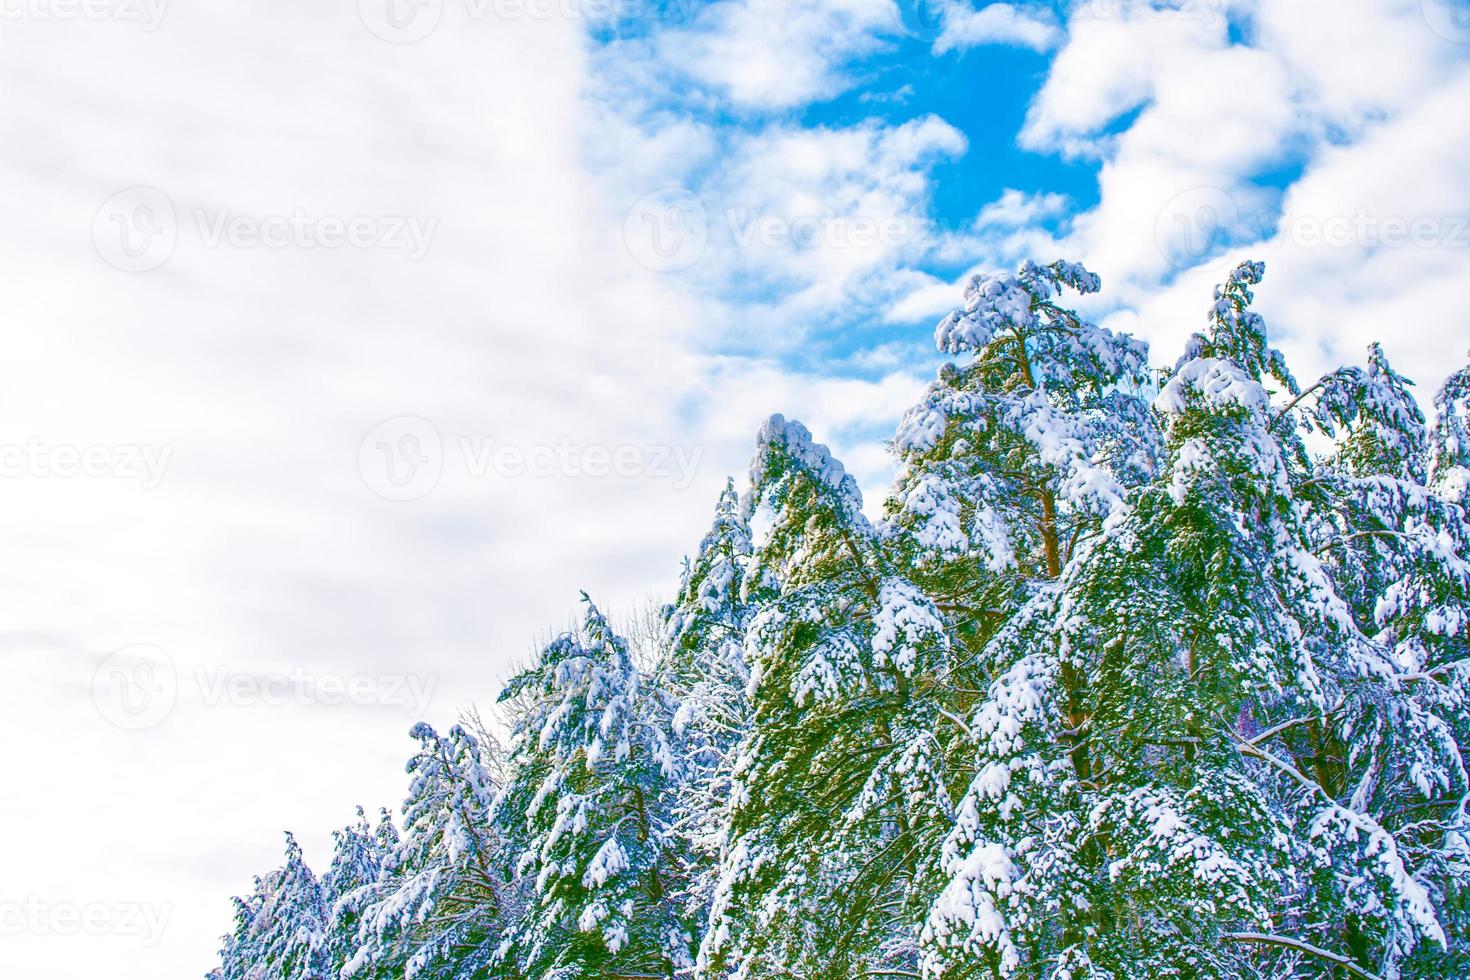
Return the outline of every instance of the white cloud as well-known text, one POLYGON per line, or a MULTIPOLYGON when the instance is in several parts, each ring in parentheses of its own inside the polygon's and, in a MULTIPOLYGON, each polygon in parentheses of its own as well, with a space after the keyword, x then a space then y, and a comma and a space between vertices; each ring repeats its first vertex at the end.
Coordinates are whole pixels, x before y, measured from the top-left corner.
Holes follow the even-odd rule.
MULTIPOLYGON (((699 262, 682 274, 682 283, 705 296, 704 329, 713 330, 723 321, 735 343, 788 352, 831 324, 834 316, 853 322, 882 305, 887 294, 901 287, 894 277, 901 268, 920 259, 939 242, 928 216, 932 164, 963 154, 967 144, 963 134, 935 116, 923 116, 897 126, 869 121, 842 128, 805 128, 780 123, 726 135, 718 155, 720 164, 688 182, 708 225, 708 242, 699 262), (716 303, 734 303, 720 312, 716 303)), ((631 198, 677 180, 673 172, 625 190, 631 198)))
POLYGON ((1452 80, 1429 93, 1403 113, 1365 133, 1360 142, 1325 150, 1286 195, 1280 227, 1268 240, 1243 250, 1266 260, 1269 280, 1261 286, 1261 303, 1285 348, 1297 355, 1303 373, 1314 375, 1342 361, 1361 362, 1368 343, 1379 340, 1397 368, 1418 381, 1425 408, 1445 376, 1462 364, 1470 338, 1470 310, 1463 300, 1470 277, 1470 188, 1464 179, 1464 153, 1470 142, 1470 118, 1461 110, 1470 98, 1469 65, 1452 80))
MULTIPOLYGON (((986 210, 1033 222, 1016 230, 1007 221, 952 244, 981 269, 1060 254, 1082 259, 1103 276, 1103 295, 1081 305, 1154 342, 1157 362, 1172 361, 1186 334, 1202 325, 1212 286, 1242 257, 1263 258, 1269 267, 1258 301, 1301 374, 1309 376, 1360 354, 1370 340, 1382 339, 1394 360, 1430 391, 1457 362, 1470 330, 1470 313, 1450 296, 1470 278, 1470 253, 1457 230, 1470 211, 1463 182, 1465 75, 1470 48, 1435 33, 1416 1, 1358 3, 1231 4, 1239 31, 1231 34, 1223 5, 1193 4, 1174 10, 1110 4, 1079 4, 1018 140, 1030 150, 1098 159, 1099 203, 1063 224, 1059 242, 1037 227, 1022 198, 1007 195, 986 210), (1257 181, 1262 173, 1297 166, 1303 173, 1284 193, 1257 181), (1422 245, 1407 239, 1418 226, 1422 245)), ((954 282, 909 276, 909 290, 888 309, 887 318, 900 322, 935 316, 952 306, 962 275, 954 282)))
POLYGON ((738 106, 751 109, 786 109, 840 93, 852 83, 847 71, 850 59, 879 49, 898 24, 892 0, 726 0, 709 8, 689 29, 664 33, 659 44, 662 61, 720 92, 738 106))
POLYGON ((1029 193, 1010 188, 1006 188, 1000 198, 982 208, 975 221, 976 227, 1019 227, 1029 225, 1065 213, 1069 203, 1065 195, 1057 193, 1029 193))
POLYGON ((942 7, 942 30, 934 45, 935 54, 941 54, 953 50, 988 44, 1009 44, 1041 51, 1049 50, 1055 45, 1060 35, 1058 28, 1050 20, 1008 3, 987 3, 977 8, 962 0, 947 0, 942 7))
POLYGON ((1166 73, 1173 66, 1194 62, 1202 53, 1220 49, 1224 40, 1224 27, 1202 19, 1180 16, 1098 17, 1084 3, 1069 21, 1066 41, 1054 58, 1043 86, 1031 105, 1019 142, 1033 150, 1098 151, 1097 133, 1115 118, 1144 104, 1168 83, 1166 73))
MULTIPOLYGON (((153 731, 118 732, 92 702, 93 674, 111 650, 142 642, 165 649, 186 682, 202 668, 241 675, 406 673, 438 679, 429 719, 443 726, 471 701, 491 702, 501 680, 548 627, 566 622, 583 587, 610 609, 626 609, 673 582, 681 555, 699 539, 726 473, 743 473, 756 427, 774 409, 803 415, 840 450, 912 393, 916 381, 895 371, 874 382, 805 379, 760 361, 710 359, 696 349, 704 311, 680 286, 640 266, 623 242, 621 188, 711 150, 710 132, 693 123, 619 130, 583 98, 590 85, 581 26, 562 20, 473 21, 446 5, 444 27, 414 45, 390 46, 364 30, 351 4, 335 12, 299 5, 264 16, 227 6, 180 7, 152 34, 117 24, 10 22, 0 81, 33 94, 0 104, 8 335, 0 446, 157 447, 172 454, 156 490, 127 478, 13 474, 0 478, 0 543, 12 561, 0 584, 0 645, 13 677, 0 706, 30 747, 15 754, 0 834, 26 844, 6 863, 6 896, 169 907, 172 916, 157 946, 120 934, 77 941, 45 932, 5 939, 5 965, 33 980, 199 975, 231 918, 228 897, 279 861, 281 829, 299 831, 316 865, 355 803, 397 805, 412 718, 399 706, 351 708, 217 704, 188 682, 171 717, 153 731), (701 454, 690 486, 667 475, 514 477, 470 471, 459 438, 522 447, 674 447, 701 454), (389 249, 212 243, 196 219, 225 209, 254 228, 278 219, 414 216, 438 220, 422 260, 389 249), (359 444, 383 420, 406 414, 431 419, 443 441, 443 477, 423 499, 399 503, 375 496, 359 467, 359 444), (103 261, 166 216, 129 209, 98 213, 105 200, 135 184, 161 188, 176 215, 173 255, 152 271, 122 272, 103 261), (658 150, 621 174, 603 172, 586 141, 619 132, 628 145, 658 150)), ((891 172, 954 143, 940 123, 828 144, 790 134, 764 174, 771 199, 901 207, 920 189, 896 176, 863 186, 852 171, 868 164, 891 172)))
POLYGON ((1357 4, 1350 18, 1336 4, 1262 4, 1247 10, 1246 45, 1229 41, 1220 22, 1160 13, 1120 19, 1073 16, 1069 36, 1029 114, 1022 141, 1031 147, 1100 154, 1099 205, 1077 216, 1064 248, 1104 275, 1103 309, 1124 307, 1110 322, 1148 335, 1160 362, 1172 359, 1185 334, 1199 327, 1212 288, 1232 262, 1248 256, 1268 261, 1259 301, 1302 374, 1314 374, 1344 359, 1358 360, 1368 341, 1381 338, 1400 365, 1432 389, 1452 367, 1442 356, 1455 336, 1470 336, 1470 317, 1445 300, 1452 283, 1470 277, 1470 249, 1450 240, 1470 205, 1457 174, 1470 138, 1462 124, 1466 51, 1429 31, 1416 4, 1387 2, 1357 4), (1303 175, 1283 193, 1255 182, 1259 173, 1299 160, 1303 175), (1380 233, 1417 220, 1431 243, 1383 245, 1380 233), (1366 50, 1381 51, 1383 72, 1362 70, 1366 50), (1317 241, 1325 227, 1348 235, 1336 245, 1317 241), (1108 127, 1133 109, 1141 111, 1115 134, 1108 127))
POLYGON ((884 321, 891 323, 908 323, 930 319, 937 320, 949 311, 959 306, 962 289, 960 283, 945 281, 929 275, 916 276, 909 278, 906 292, 894 300, 884 312, 884 321))
MULTIPOLYGON (((424 672, 440 680, 430 718, 441 725, 472 699, 484 702, 546 627, 565 621, 580 587, 623 609, 674 577, 679 555, 697 540, 724 475, 743 472, 754 428, 773 410, 804 419, 872 489, 887 484, 887 461, 875 444, 924 381, 892 348, 833 357, 872 381, 706 352, 712 335, 795 348, 820 326, 882 308, 893 323, 937 315, 960 299, 958 287, 916 267, 963 253, 988 265, 1072 253, 1105 273, 1105 298, 1170 361, 1228 264, 1247 252, 1269 261, 1259 301, 1304 375, 1380 336, 1398 366, 1432 385, 1466 346, 1467 248, 1303 245, 1301 219, 1441 217, 1465 216, 1466 53, 1416 23, 1415 3, 1261 6, 1246 45, 1231 42, 1221 23, 1074 18, 1021 138, 1029 148, 1099 157, 1101 206, 1068 223, 1056 195, 1007 192, 980 212, 977 227, 937 246, 920 234, 875 247, 821 234, 856 217, 926 227, 934 163, 965 153, 965 137, 939 117, 804 130, 787 120, 726 132, 701 118, 700 110, 786 111, 842 91, 898 23, 890 2, 731 2, 619 59, 590 54, 579 24, 562 20, 475 21, 446 4, 444 28, 414 45, 387 45, 363 29, 352 10, 300 6, 249 15, 228 5, 178 7, 153 34, 110 23, 12 22, 0 79, 31 95, 0 104, 8 336, 0 445, 167 447, 171 461, 156 491, 123 478, 0 477, 0 541, 13 563, 0 582, 0 649, 18 681, 0 692, 0 708, 29 739, 0 810, 0 833, 24 843, 5 870, 13 894, 172 907, 163 943, 146 949, 126 938, 6 937, 7 964, 34 979, 177 976, 205 968, 229 914, 226 897, 278 860, 280 828, 301 832, 316 863, 353 804, 400 800, 408 720, 401 710, 211 705, 191 688, 163 728, 122 737, 92 705, 92 674, 108 651, 140 641, 166 648, 182 671, 424 672), (194 217, 226 208, 257 223, 275 216, 435 218, 436 231, 422 261, 388 249, 209 246, 194 217), (458 438, 521 446, 677 447, 701 453, 692 485, 663 476, 507 478, 469 472, 458 438), (713 224, 707 255, 687 272, 660 276, 639 264, 623 235, 630 201, 669 184, 697 188, 713 224), (374 497, 359 470, 359 444, 385 418, 431 418, 445 442, 444 476, 422 500, 399 503, 374 497), (106 265, 91 238, 101 202, 134 184, 161 187, 179 216, 174 254, 153 272, 125 273, 106 265), (1156 216, 1174 196, 1203 186, 1226 196, 1240 233, 1268 239, 1175 270, 1159 247, 1156 216), (811 243, 732 244, 728 211, 816 228, 811 243), (1305 171, 1281 202, 1251 189, 1257 171, 1277 165, 1284 146, 1305 171), (693 114, 659 103, 669 79, 691 79, 693 114), (1288 225, 1261 227, 1282 206, 1288 225)), ((1012 40, 1043 42, 1017 18, 1012 40)), ((101 235, 124 231, 101 214, 101 235)))
POLYGON ((1429 17, 1432 0, 1376 0, 1345 3, 1322 0, 1287 3, 1253 0, 1242 5, 1253 23, 1253 44, 1274 54, 1292 75, 1305 114, 1317 120, 1321 128, 1356 135, 1386 115, 1398 112, 1444 81, 1445 73, 1466 56, 1463 44, 1454 44, 1434 31, 1429 17))

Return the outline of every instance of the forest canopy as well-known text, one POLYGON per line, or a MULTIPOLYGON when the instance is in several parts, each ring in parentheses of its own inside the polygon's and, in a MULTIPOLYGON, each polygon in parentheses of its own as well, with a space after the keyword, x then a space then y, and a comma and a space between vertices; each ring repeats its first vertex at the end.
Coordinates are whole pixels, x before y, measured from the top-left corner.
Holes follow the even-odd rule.
POLYGON ((760 429, 747 483, 728 486, 644 657, 585 595, 580 626, 552 640, 498 696, 509 734, 503 749, 486 726, 416 727, 405 803, 339 830, 330 867, 315 872, 289 836, 284 862, 240 898, 212 980, 477 980, 481 978, 830 978, 1445 977, 1470 975, 1470 687, 1470 367, 1451 375, 1426 415, 1382 348, 1303 386, 1251 307, 1264 267, 1248 261, 1231 271, 1174 366, 1156 370, 1142 341, 1087 322, 1068 297, 1098 291, 1099 278, 1075 263, 1025 264, 1013 272, 975 276, 934 337, 946 361, 889 443, 899 474, 874 518, 855 481, 801 423, 773 415, 760 429))

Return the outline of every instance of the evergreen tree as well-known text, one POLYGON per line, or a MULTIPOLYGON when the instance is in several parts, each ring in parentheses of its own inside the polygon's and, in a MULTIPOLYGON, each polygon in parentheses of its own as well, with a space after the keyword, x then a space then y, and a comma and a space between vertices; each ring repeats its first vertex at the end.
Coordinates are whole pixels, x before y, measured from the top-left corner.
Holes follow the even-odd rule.
POLYGON ((947 664, 948 644, 941 615, 932 601, 881 553, 879 535, 865 517, 856 483, 802 425, 775 416, 763 427, 752 471, 751 507, 766 505, 773 524, 755 558, 751 578, 774 584, 775 593, 750 620, 746 643, 754 721, 734 768, 733 802, 724 833, 720 876, 700 957, 705 975, 848 977, 864 966, 910 955, 913 937, 902 927, 905 884, 913 878, 916 843, 947 817, 948 800, 934 734, 939 708, 928 684, 947 664))
POLYGON ((1470 366, 1465 366, 1448 378, 1435 398, 1436 419, 1431 438, 1431 478, 1433 486, 1446 500, 1470 507, 1470 366))
POLYGON ((502 692, 514 737, 502 764, 469 729, 419 726, 401 837, 388 815, 339 830, 330 869, 319 883, 288 834, 286 861, 235 902, 235 924, 210 980, 425 980, 803 977, 1263 978, 1464 976, 1470 965, 1470 555, 1470 367, 1454 374, 1436 398, 1433 427, 1381 348, 1302 389, 1251 307, 1264 267, 1244 262, 1217 288, 1206 326, 1152 385, 1142 343, 1096 327, 1060 304, 1063 291, 1095 292, 1096 276, 1060 261, 972 279, 963 306, 937 327, 938 348, 955 357, 902 420, 892 446, 900 468, 880 522, 869 521, 856 483, 802 425, 774 415, 761 429, 745 498, 729 483, 643 664, 589 600, 581 627, 555 639, 502 692))
POLYGON ((659 699, 646 689, 623 641, 584 594, 586 610, 580 633, 564 633, 541 652, 534 664, 509 682, 500 698, 515 705, 510 779, 494 810, 493 821, 507 842, 516 875, 526 881, 529 893, 525 909, 512 926, 499 953, 498 974, 562 979, 616 975, 669 976, 688 961, 690 943, 668 899, 670 868, 663 849, 667 825, 664 788, 678 772, 667 739, 659 699))
MULTIPOLYGON (((1374 814, 1391 830, 1449 932, 1450 947, 1441 954, 1422 946, 1416 963, 1447 969, 1469 967, 1463 887, 1467 865, 1464 841, 1457 828, 1464 824, 1467 781, 1463 760, 1470 749, 1470 666, 1467 627, 1470 617, 1470 531, 1459 504, 1426 486, 1430 448, 1455 444, 1442 434, 1448 412, 1442 409, 1433 441, 1408 387, 1410 383, 1392 371, 1378 345, 1371 346, 1367 370, 1344 368, 1323 379, 1314 415, 1320 429, 1339 436, 1336 449, 1312 480, 1321 503, 1317 546, 1362 629, 1383 645, 1399 675, 1391 685, 1351 684, 1334 710, 1327 738, 1334 764, 1323 769, 1326 777, 1352 790, 1351 805, 1374 814)), ((1363 926, 1350 921, 1346 940, 1361 951, 1369 945, 1363 926)), ((1453 492, 1454 480, 1435 479, 1435 485, 1453 492)))
POLYGON ((363 809, 358 807, 356 822, 334 833, 335 849, 330 867, 323 879, 323 887, 330 920, 327 949, 331 977, 338 977, 345 966, 354 959, 360 946, 361 908, 391 874, 399 842, 397 832, 387 811, 382 810, 376 829, 370 824, 363 809))
POLYGON ((936 344, 943 353, 972 355, 963 367, 950 362, 902 421, 893 447, 902 467, 887 506, 891 529, 907 532, 896 542, 935 593, 953 602, 1012 599, 1019 583, 1057 577, 1077 544, 1122 503, 1123 489, 1151 478, 1157 467, 1159 435, 1144 401, 1128 392, 1146 381, 1146 345, 1097 327, 1057 303, 1064 288, 1085 294, 1098 291, 1099 279, 1077 263, 1059 262, 1043 267, 1026 261, 1016 272, 974 277, 967 288, 965 306, 946 317, 936 329, 936 344))
POLYGON ((327 909, 321 885, 306 863, 295 837, 288 833, 285 865, 265 878, 257 878, 251 897, 235 900, 235 933, 225 938, 221 972, 222 980, 326 980, 330 973, 327 951, 327 909))
POLYGON ((750 726, 750 706, 746 691, 750 672, 743 653, 747 611, 762 598, 760 587, 746 576, 752 555, 751 531, 731 479, 718 500, 714 521, 692 562, 687 561, 676 600, 663 612, 668 645, 658 669, 659 685, 672 699, 671 742, 680 764, 670 806, 673 823, 670 845, 678 851, 684 885, 682 920, 697 929, 706 920, 718 876, 719 853, 734 780, 733 770, 741 738, 750 726))
MULTIPOLYGON (((395 977, 431 980, 467 980, 484 976, 504 929, 503 882, 495 869, 500 846, 488 819, 497 792, 483 761, 479 741, 460 725, 441 737, 430 725, 419 723, 410 734, 419 741, 419 751, 407 764, 412 784, 403 809, 404 827, 394 855, 383 863, 387 873, 338 900, 339 912, 358 916, 359 949, 343 969, 343 977, 395 977)), ((386 820, 375 834, 380 847, 391 843, 395 832, 386 820)))
POLYGON ((259 937, 267 922, 260 913, 271 899, 277 877, 274 873, 263 878, 255 877, 250 895, 232 898, 234 928, 231 933, 223 937, 220 953, 221 966, 211 973, 209 980, 265 980, 268 973, 259 937))
POLYGON ((1269 949, 1329 962, 1399 962, 1415 945, 1444 938, 1427 893, 1407 868, 1402 843, 1333 776, 1332 711, 1352 685, 1373 685, 1401 711, 1414 712, 1412 698, 1392 695, 1392 661, 1360 631, 1311 545, 1293 482, 1295 445, 1274 438, 1267 378, 1297 393, 1283 359, 1267 346, 1263 322, 1247 308, 1262 267, 1247 263, 1218 291, 1208 334, 1196 337, 1156 403, 1167 421, 1168 464, 1158 480, 1136 493, 1126 519, 1080 553, 1055 586, 1041 591, 987 648, 999 676, 976 715, 977 769, 943 856, 950 878, 935 903, 927 932, 927 970, 949 976, 1241 976, 1269 949))

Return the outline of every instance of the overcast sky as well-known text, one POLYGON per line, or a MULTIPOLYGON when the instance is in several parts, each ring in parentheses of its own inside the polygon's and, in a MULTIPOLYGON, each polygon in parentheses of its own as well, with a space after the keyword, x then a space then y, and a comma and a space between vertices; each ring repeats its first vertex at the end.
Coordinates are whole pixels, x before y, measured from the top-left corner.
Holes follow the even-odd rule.
POLYGON ((319 869, 355 806, 398 805, 414 721, 450 724, 575 612, 579 589, 622 613, 667 596, 728 475, 743 475, 755 428, 772 411, 802 419, 850 465, 876 507, 890 473, 880 441, 937 366, 931 331, 974 268, 1079 258, 1104 277, 1091 315, 1149 339, 1156 363, 1172 363, 1226 268, 1246 255, 1268 262, 1259 305, 1304 379, 1382 339, 1393 362, 1431 392, 1470 349, 1470 180, 1470 10, 1463 0, 1194 0, 1171 12, 1130 0, 1016 6, 904 0, 672 0, 0 0, 0 323, 0 636, 5 789, 0 794, 0 972, 35 980, 192 978, 209 969, 235 895, 280 861, 283 829, 295 830, 319 869))

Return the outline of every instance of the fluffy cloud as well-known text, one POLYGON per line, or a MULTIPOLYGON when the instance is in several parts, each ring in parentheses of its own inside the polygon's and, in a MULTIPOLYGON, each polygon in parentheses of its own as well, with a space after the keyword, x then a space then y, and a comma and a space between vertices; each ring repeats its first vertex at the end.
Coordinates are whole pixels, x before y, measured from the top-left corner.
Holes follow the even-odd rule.
POLYGON ((769 348, 791 347, 835 314, 850 318, 881 301, 880 297, 895 288, 890 279, 899 266, 916 261, 931 246, 928 213, 930 181, 926 171, 935 161, 960 155, 967 145, 962 134, 935 116, 925 116, 894 127, 871 122, 843 128, 770 127, 733 140, 718 172, 699 188, 715 225, 708 259, 699 270, 715 295, 731 295, 758 285, 758 297, 745 296, 762 305, 765 332, 758 335, 769 348))
POLYGON ((999 199, 985 206, 976 217, 976 225, 980 227, 1024 227, 1064 213, 1069 205, 1065 195, 1054 193, 1038 193, 1032 194, 1008 188, 999 199))
POLYGON ((1342 362, 1361 363, 1368 343, 1380 340, 1396 367, 1418 381, 1424 407, 1445 375, 1462 363, 1470 343, 1470 312, 1463 301, 1464 283, 1470 280, 1470 190, 1463 179, 1463 153, 1470 140, 1470 120, 1457 109, 1470 99, 1470 68, 1466 68, 1403 112, 1365 131, 1358 141, 1322 150, 1286 193, 1278 217, 1261 240, 1236 246, 1186 272, 1170 285, 1136 297, 1129 319, 1172 352, 1185 332, 1200 324, 1209 287, 1236 261, 1250 256, 1267 262, 1267 278, 1258 291, 1258 302, 1279 344, 1290 355, 1299 374, 1308 379, 1342 362))
POLYGON ((942 54, 952 50, 987 44, 1010 44, 1042 52, 1056 45, 1060 33, 1058 28, 1049 18, 1006 3, 987 3, 977 8, 961 0, 947 0, 937 8, 942 29, 934 44, 935 54, 942 54))
POLYGON ((898 25, 893 0, 728 0, 710 6, 690 28, 665 33, 658 44, 662 61, 721 93, 737 106, 748 109, 785 109, 836 94, 852 84, 847 72, 850 60, 880 48, 898 25))
MULTIPOLYGON (((170 912, 162 938, 7 936, 7 962, 34 979, 185 976, 204 970, 229 919, 228 897, 279 860, 279 830, 297 829, 317 863, 356 802, 392 805, 401 798, 411 705, 328 706, 313 698, 314 680, 401 675, 434 682, 426 717, 443 726, 473 701, 487 702, 539 635, 568 618, 583 587, 611 609, 630 610, 671 586, 682 552, 699 539, 726 473, 743 473, 759 422, 780 408, 809 418, 843 449, 914 392, 914 379, 890 368, 871 381, 801 376, 755 359, 717 358, 701 349, 704 308, 682 281, 643 267, 625 242, 623 188, 712 147, 709 128, 677 119, 655 131, 627 125, 620 139, 654 153, 611 174, 588 162, 587 137, 618 133, 585 97, 592 86, 582 25, 558 18, 480 22, 447 5, 443 27, 411 46, 386 43, 364 28, 351 4, 334 15, 302 6, 263 17, 226 7, 178 9, 152 34, 121 23, 14 21, 0 78, 34 96, 0 105, 8 206, 1 244, 10 324, 3 411, 0 540, 13 563, 0 586, 0 645, 15 673, 2 709, 34 741, 15 763, 0 832, 28 844, 6 866, 8 893, 60 904, 122 903, 170 912), (109 651, 152 644, 172 658, 178 704, 159 727, 130 733, 114 726, 109 651), (301 675, 309 689, 277 705, 218 693, 217 678, 258 685, 301 675), (396 501, 390 475, 422 458, 440 471, 421 498, 396 501), (418 258, 378 234, 388 221, 433 229, 418 258), (142 450, 168 456, 156 487, 131 474, 142 450), (95 448, 110 469, 87 476, 77 459, 95 448), (606 456, 624 451, 632 470, 609 472, 606 456), (528 454, 555 461, 549 470, 514 465, 528 454), (374 232, 359 245, 344 242, 347 225, 374 232), (30 444, 52 455, 14 458, 30 444)), ((741 164, 773 208, 838 194, 846 208, 906 207, 917 186, 898 177, 863 185, 854 170, 871 165, 895 173, 955 142, 941 123, 838 139, 782 131, 777 156, 741 164)))
POLYGON ((17 760, 0 832, 26 843, 6 869, 13 894, 170 907, 164 941, 7 937, 29 978, 178 976, 203 967, 229 917, 225 896, 276 861, 279 829, 298 829, 316 861, 353 803, 398 800, 409 715, 401 706, 221 705, 192 677, 408 673, 438 681, 428 716, 441 725, 496 684, 587 587, 609 608, 629 608, 668 586, 727 473, 743 472, 753 429, 773 410, 804 419, 859 475, 875 507, 889 464, 875 445, 930 371, 912 360, 912 323, 954 305, 959 287, 926 266, 1073 254, 1105 273, 1103 315, 1154 340, 1164 361, 1202 320, 1210 286, 1244 253, 1269 261, 1259 301, 1304 375, 1382 336, 1398 366, 1432 385, 1470 337, 1463 294, 1470 248, 1462 248, 1468 49, 1429 30, 1416 2, 1363 4, 1346 18, 1333 3, 1231 5, 1236 31, 1223 18, 1108 14, 1137 4, 1081 4, 1061 30, 1018 6, 953 7, 940 50, 999 40, 1058 52, 1019 138, 1027 148, 1097 162, 1101 204, 1078 215, 1056 194, 1005 191, 956 236, 932 236, 933 168, 968 152, 965 135, 918 104, 907 121, 799 126, 796 111, 848 88, 903 22, 892 2, 728 0, 682 26, 594 45, 575 19, 487 20, 446 3, 441 27, 415 44, 384 43, 352 10, 299 6, 254 16, 224 5, 170 9, 160 29, 24 18, 12 23, 0 79, 32 94, 1 104, 8 332, 0 447, 168 451, 168 465, 154 489, 122 473, 62 476, 54 458, 1 480, 0 540, 14 564, 0 586, 0 644, 18 681, 0 692, 0 710, 37 739, 17 760), (172 718, 155 730, 121 734, 93 701, 93 675, 109 651, 139 642, 168 650, 185 682, 172 718), (635 201, 668 190, 698 199, 708 241, 686 269, 651 269, 629 221, 635 201), (433 222, 422 258, 374 240, 348 247, 299 228, 319 219, 433 222), (117 192, 142 184, 166 194, 176 240, 165 263, 137 273, 118 249, 165 215, 117 192), (397 501, 385 467, 425 452, 408 415, 433 423, 440 478, 420 499, 397 501), (540 476, 493 465, 494 450, 563 452, 584 453, 540 476), (585 450, 629 448, 647 465, 628 476, 590 476, 585 450), (1427 217, 1437 240, 1389 243, 1384 232, 1427 217), (655 470, 653 451, 682 450, 693 471, 655 470), (1307 240, 1328 226, 1349 228, 1345 244, 1307 240), (901 230, 871 243, 855 221, 901 230), (1263 171, 1301 171, 1280 191, 1263 171))
MULTIPOLYGON (((1362 356, 1362 347, 1378 337, 1402 368, 1431 388, 1452 368, 1470 331, 1470 315, 1450 295, 1470 274, 1470 246, 1464 228, 1470 209, 1460 172, 1468 135, 1463 111, 1470 47, 1436 31, 1422 4, 1406 0, 1357 4, 1349 17, 1334 3, 1082 4, 1074 7, 1062 42, 1018 138, 1027 149, 1097 162, 1099 202, 1064 221, 1056 236, 1039 229, 998 227, 963 242, 978 267, 1025 256, 1075 255, 1104 276, 1104 294, 1088 306, 1114 326, 1153 340, 1159 361, 1171 359, 1187 333, 1200 327, 1212 287, 1232 264, 1246 256, 1266 259, 1269 272, 1258 301, 1304 376, 1362 356), (1364 51, 1380 53, 1365 71, 1364 51)), ((887 312, 895 321, 931 316, 947 307, 957 284, 924 277, 887 312)), ((1001 215, 1021 204, 1003 198, 991 206, 1001 215)))

